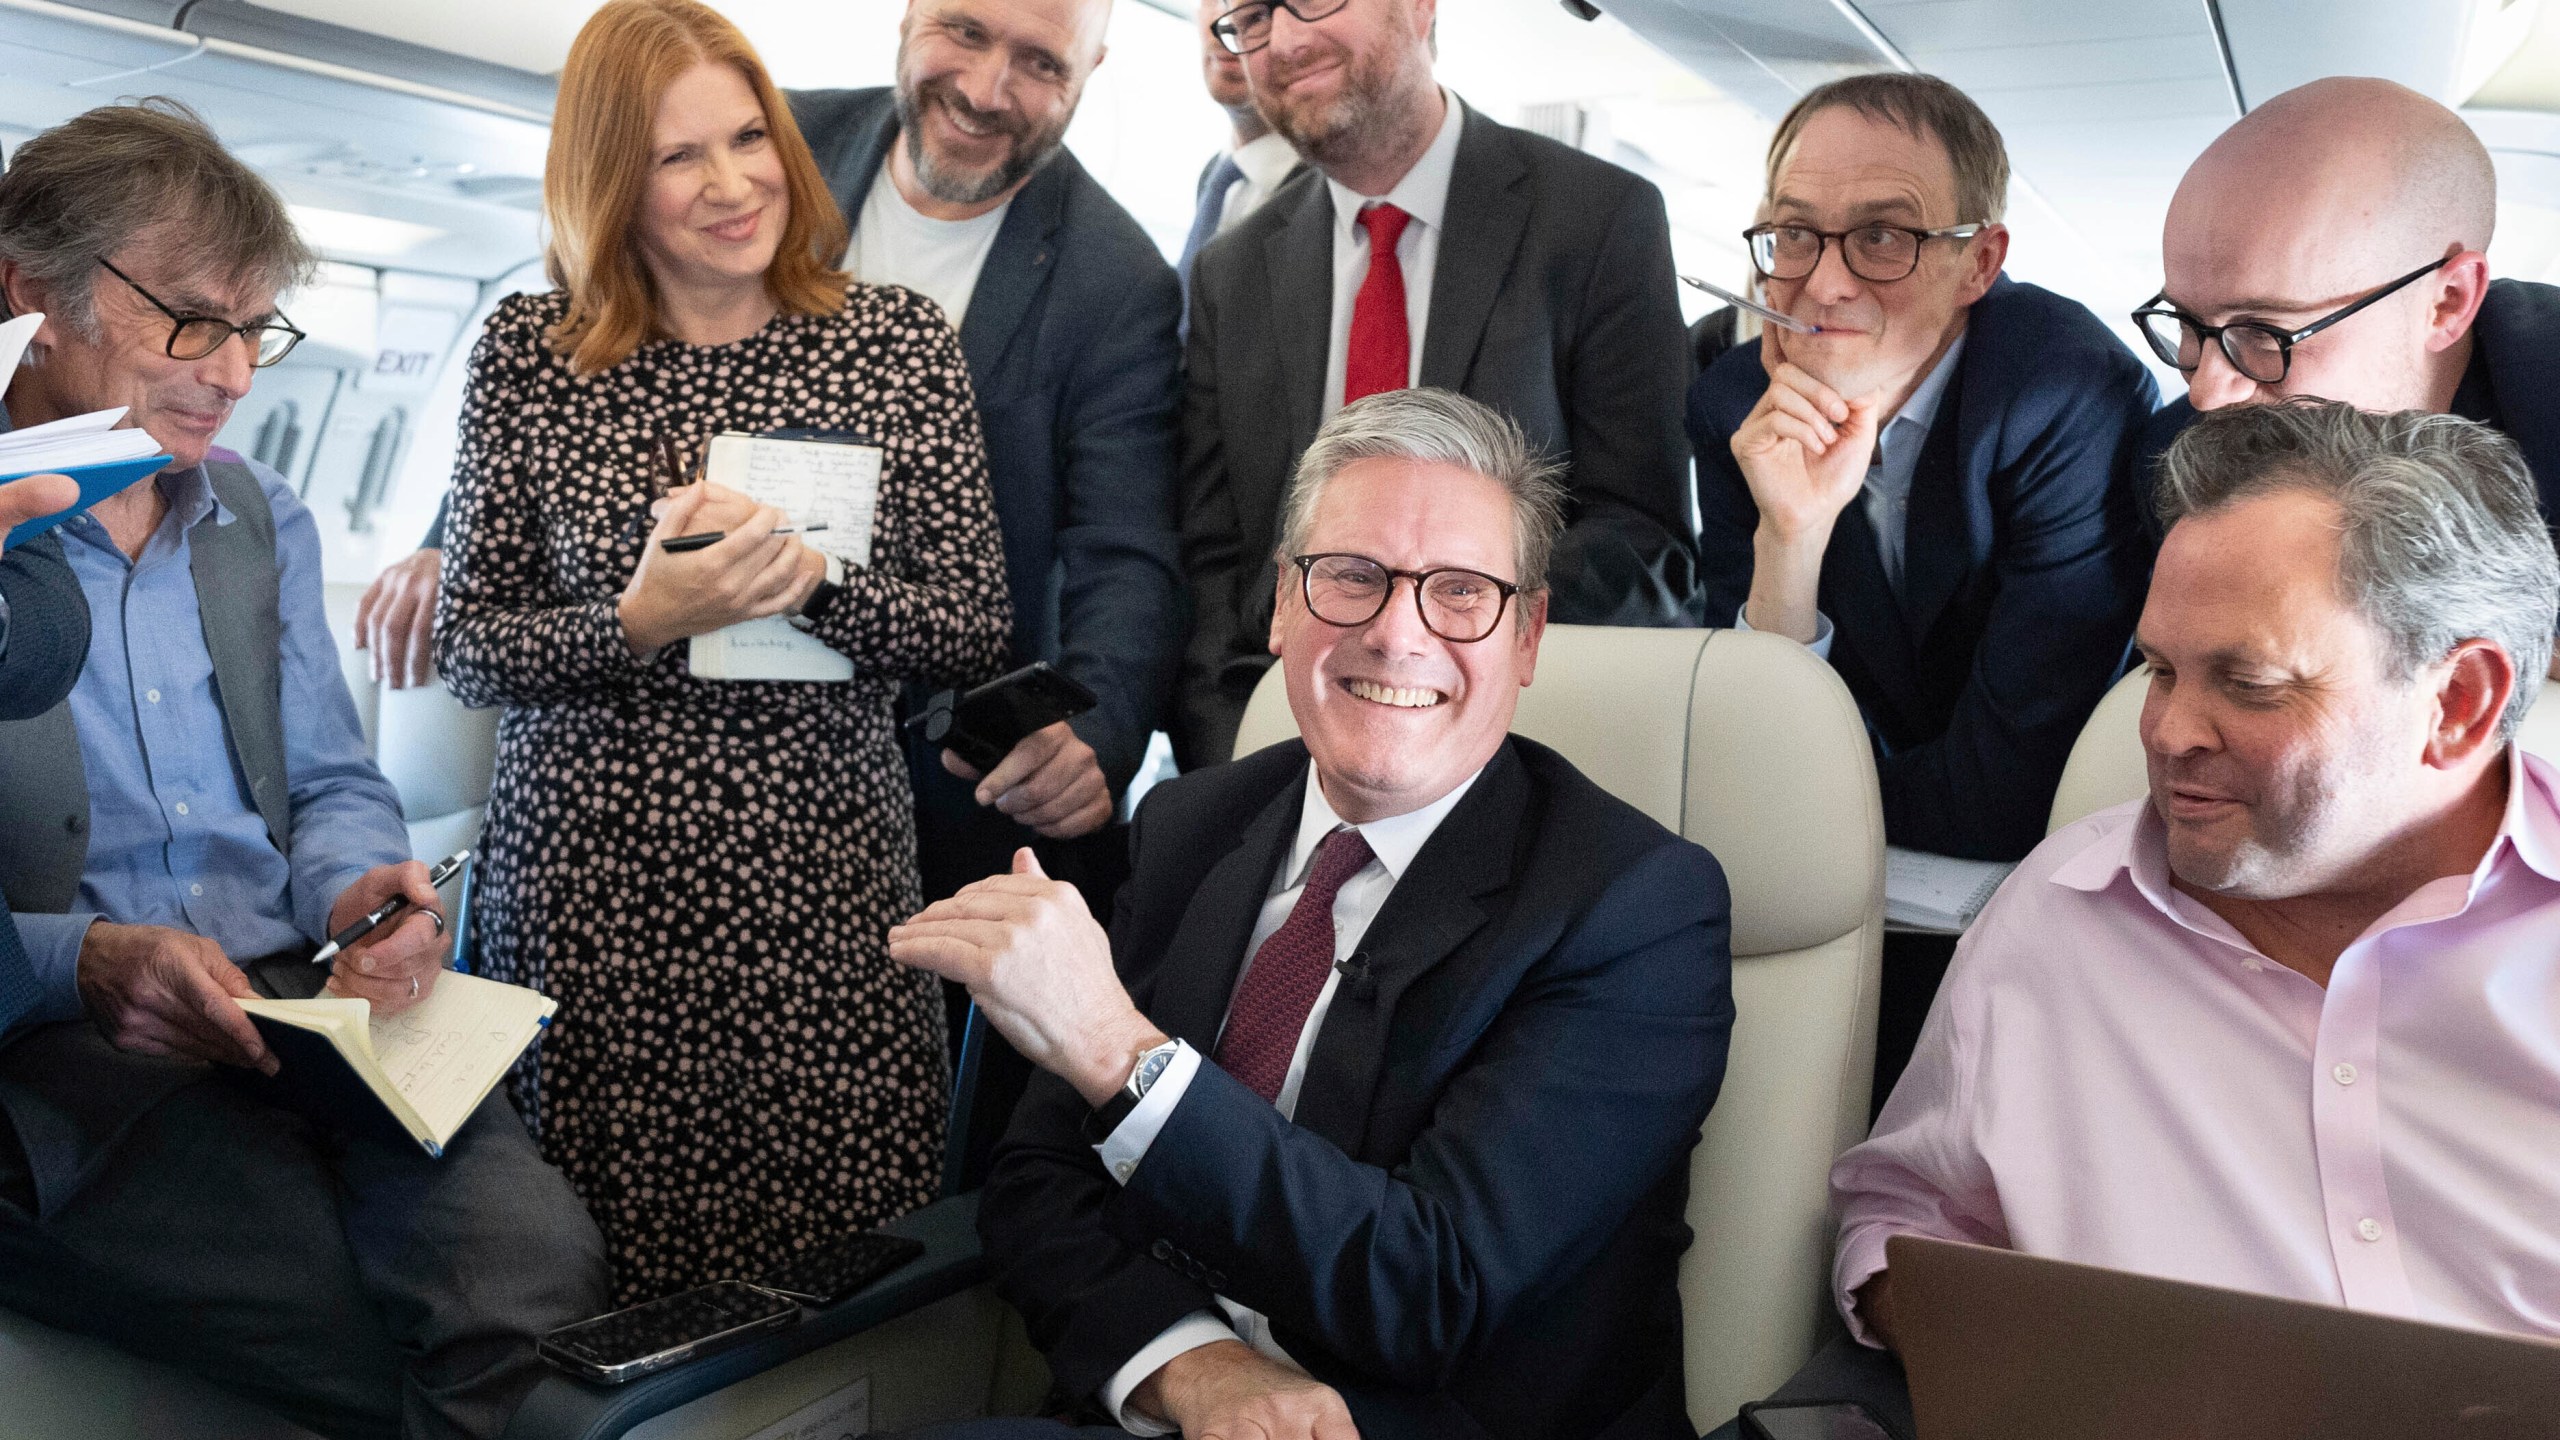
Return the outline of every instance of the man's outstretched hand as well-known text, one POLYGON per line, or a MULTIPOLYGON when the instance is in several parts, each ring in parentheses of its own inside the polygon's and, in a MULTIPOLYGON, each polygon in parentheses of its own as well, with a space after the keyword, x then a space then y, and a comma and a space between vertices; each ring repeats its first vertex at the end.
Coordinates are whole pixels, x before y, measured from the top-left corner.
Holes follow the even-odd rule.
POLYGON ((1028 1060, 1072 1084, 1090 1105, 1099 1105, 1127 1079, 1137 1053, 1166 1042, 1166 1037, 1136 1009, 1114 971, 1108 937, 1073 886, 1049 879, 1028 847, 1016 851, 1012 873, 981 879, 888 932, 892 959, 964 985, 992 1023, 1028 1060))

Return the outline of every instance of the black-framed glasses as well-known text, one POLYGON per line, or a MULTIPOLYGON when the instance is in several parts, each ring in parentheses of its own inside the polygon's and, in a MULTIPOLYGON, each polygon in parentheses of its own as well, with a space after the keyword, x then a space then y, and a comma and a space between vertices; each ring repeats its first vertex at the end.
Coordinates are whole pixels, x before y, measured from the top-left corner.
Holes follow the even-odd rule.
POLYGON ((2200 366, 2206 341, 2214 342, 2237 373, 2260 384, 2279 384, 2288 376, 2292 347, 2442 268, 2452 256, 2425 264, 2303 327, 2288 331, 2266 322, 2238 321, 2215 327, 2167 302, 2165 290, 2132 315, 2158 358, 2182 372, 2192 373, 2200 366))
POLYGON ((218 317, 176 311, 103 257, 97 262, 169 319, 171 328, 165 348, 168 357, 182 361, 200 360, 215 353, 235 335, 249 337, 253 350, 252 367, 265 368, 282 361, 306 335, 289 323, 280 311, 274 322, 238 326, 218 317))
POLYGON ((1837 242, 1850 273, 1871 283, 1894 283, 1915 272, 1925 242, 1941 239, 1969 240, 1989 227, 1979 221, 1931 230, 1877 222, 1834 233, 1799 224, 1763 223, 1743 232, 1755 268, 1767 279, 1786 281, 1802 280, 1817 270, 1826 247, 1837 242))
POLYGON ((1310 613, 1327 624, 1352 629, 1376 619, 1391 601, 1397 579, 1411 580, 1418 613, 1427 630, 1451 643, 1473 643, 1487 638, 1498 625, 1510 599, 1520 593, 1521 586, 1469 569, 1441 568, 1418 572, 1391 568, 1367 557, 1348 553, 1322 553, 1292 557, 1302 574, 1302 592, 1310 613))
POLYGON ((1301 22, 1312 22, 1326 18, 1344 8, 1349 0, 1244 0, 1229 7, 1211 26, 1212 32, 1229 53, 1241 56, 1263 48, 1269 43, 1272 15, 1276 9, 1285 8, 1301 22))

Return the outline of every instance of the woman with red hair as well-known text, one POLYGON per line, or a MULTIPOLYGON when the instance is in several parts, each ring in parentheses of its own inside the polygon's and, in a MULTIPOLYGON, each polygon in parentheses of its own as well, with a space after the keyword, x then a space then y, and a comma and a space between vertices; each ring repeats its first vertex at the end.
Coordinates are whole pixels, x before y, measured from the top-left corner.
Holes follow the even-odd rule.
POLYGON ((516 1086, 526 1117, 601 1224, 625 1302, 763 1269, 804 1245, 905 1212, 937 1193, 947 1089, 942 999, 933 981, 889 962, 884 930, 919 908, 911 797, 893 726, 901 684, 973 682, 1000 668, 1010 624, 1001 553, 966 364, 942 312, 908 291, 855 284, 834 268, 848 235, 786 106, 737 28, 694 0, 611 0, 579 33, 561 78, 544 188, 553 292, 502 302, 473 355, 436 629, 438 668, 465 702, 505 706, 471 924, 485 971, 555 996, 560 1016, 516 1086), (868 565, 844 569, 777 526, 784 517, 714 484, 684 483, 713 435, 780 429, 856 433, 885 452, 868 565), (685 641, 746 620, 789 615, 853 664, 849 681, 731 681, 693 675, 685 641), (659 540, 712 530, 728 537, 699 551, 666 553, 659 540))

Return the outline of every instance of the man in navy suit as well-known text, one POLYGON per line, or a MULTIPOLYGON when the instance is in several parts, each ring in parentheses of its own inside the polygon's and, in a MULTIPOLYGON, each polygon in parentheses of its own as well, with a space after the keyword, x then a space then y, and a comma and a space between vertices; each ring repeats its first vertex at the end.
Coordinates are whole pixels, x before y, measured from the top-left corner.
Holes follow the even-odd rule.
MULTIPOLYGON (((1107 937, 1072 890, 1044 878, 1029 856, 891 932, 892 956, 966 983, 991 1021, 1042 1068, 997 1155, 980 1219, 998 1290, 1021 1311, 1064 1393, 1137 1433, 1305 1440, 1399 1437, 1687 1440, 1677 1284, 1690 1151, 1719 1086, 1732 1019, 1727 888, 1713 858, 1600 790, 1553 752, 1507 734, 1519 690, 1533 678, 1564 494, 1513 423, 1475 400, 1420 388, 1385 392, 1343 408, 1313 439, 1286 501, 1270 637, 1303 738, 1157 787, 1136 824, 1135 868, 1107 937)), ((961 1434, 1058 1433, 1047 1422, 981 1422, 961 1434)))
POLYGON ((902 19, 894 88, 794 93, 793 111, 853 232, 845 265, 859 280, 902 284, 936 299, 957 327, 978 401, 1014 603, 1013 665, 1046 659, 1096 691, 1097 709, 1034 734, 985 777, 918 739, 910 747, 926 898, 1001 868, 1026 843, 1106 889, 1126 850, 1108 824, 1169 698, 1186 621, 1175 521, 1175 420, 1179 401, 1178 282, 1152 241, 1061 143, 1086 81, 1102 59, 1109 0, 911 0, 902 19))
MULTIPOLYGON (((61 701, 76 683, 87 648, 89 618, 84 598, 55 538, 45 536, 9 550, 0 559, 0 720, 22 720, 43 713, 61 701)), ((4 899, 0 896, 0 1036, 5 1036, 39 999, 39 986, 4 899)), ((0 485, 0 541, 19 523, 67 508, 78 500, 78 486, 66 476, 39 474, 0 485)))
POLYGON ((1692 386, 1688 421, 1698 460, 1707 620, 1782 633, 1825 652, 1857 700, 1875 746, 1888 840, 1898 846, 1977 859, 2018 860, 2040 839, 2063 764, 2083 722, 2122 668, 2145 582, 2141 523, 2130 475, 2131 448, 2157 397, 2147 370, 2083 306, 2000 275, 2009 237, 1999 222, 2008 168, 1998 132, 1968 97, 1935 77, 1879 73, 1813 90, 1783 120, 1770 149, 1769 190, 1749 240, 1771 304, 1822 330, 1819 335, 1769 327, 1761 344, 1729 351, 1692 386))
POLYGON ((2158 412, 2145 439, 2142 475, 2198 411, 2306 394, 2370 410, 2450 413, 2492 425, 2516 441, 2532 471, 2547 522, 2560 515, 2560 286, 2489 276, 2487 252, 2496 222, 2496 178, 2486 146, 2457 114, 2413 89, 2375 78, 2331 77, 2277 95, 2226 130, 2189 168, 2165 218, 2163 291, 2136 316, 2161 359, 2187 373, 2187 392, 2158 412))

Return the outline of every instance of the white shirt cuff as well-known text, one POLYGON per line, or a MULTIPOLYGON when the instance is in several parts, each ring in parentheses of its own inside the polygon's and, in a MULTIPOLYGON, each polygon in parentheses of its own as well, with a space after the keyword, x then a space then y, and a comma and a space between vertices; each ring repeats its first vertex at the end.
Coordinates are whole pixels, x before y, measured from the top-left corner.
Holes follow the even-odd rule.
MULTIPOLYGON (((1827 616, 1817 609, 1817 635, 1805 647, 1818 658, 1827 661, 1833 638, 1833 627, 1827 616)), ((1747 604, 1738 611, 1733 628, 1746 631, 1754 629, 1747 621, 1747 604)))
POLYGON ((842 585, 847 572, 844 562, 832 554, 824 555, 825 570, 824 578, 827 583, 842 585))
POLYGON ((1109 1174, 1120 1184, 1126 1185, 1199 1070, 1204 1058, 1186 1042, 1178 1041, 1176 1053, 1142 1100, 1095 1149, 1109 1174))
POLYGON ((1140 1384, 1181 1354, 1218 1342, 1238 1339, 1238 1333, 1208 1308, 1193 1312, 1172 1324, 1120 1368, 1105 1386, 1101 1396, 1109 1413, 1122 1428, 1138 1436, 1159 1436, 1177 1433, 1175 1428, 1124 1408, 1129 1397, 1140 1384))

